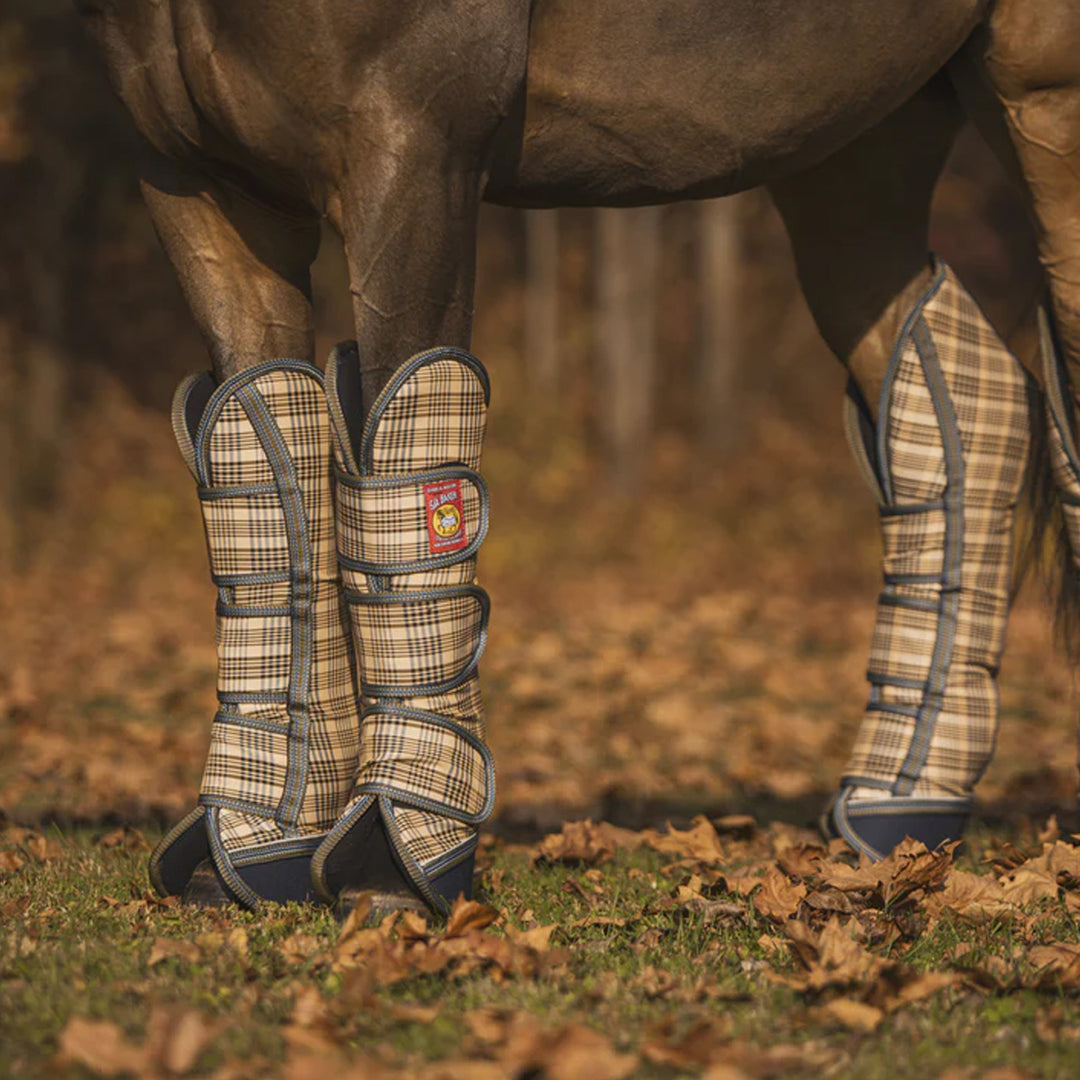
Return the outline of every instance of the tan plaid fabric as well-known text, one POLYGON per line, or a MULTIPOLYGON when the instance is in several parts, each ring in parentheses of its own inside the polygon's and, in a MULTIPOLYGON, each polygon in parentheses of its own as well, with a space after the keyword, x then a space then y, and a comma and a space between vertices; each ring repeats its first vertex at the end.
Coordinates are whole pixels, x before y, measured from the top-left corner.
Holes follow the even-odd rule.
MULTIPOLYGON (((199 797, 226 858, 258 859, 258 847, 271 844, 267 855, 312 848, 342 812, 351 791, 359 736, 350 639, 341 600, 335 545, 330 427, 321 373, 300 361, 273 361, 245 371, 213 390, 208 376, 189 379, 179 388, 174 404, 174 424, 180 446, 199 486, 212 576, 218 587, 217 630, 219 707, 199 797)), ((224 866, 217 868, 243 899, 250 899, 224 866)))
POLYGON ((872 696, 843 779, 864 797, 969 798, 993 752, 997 721, 996 674, 1004 642, 1009 600, 1013 524, 1029 453, 1030 407, 1027 377, 952 272, 942 264, 930 289, 912 313, 898 343, 884 386, 877 430, 857 449, 873 479, 881 501, 885 586, 879 600, 868 671, 872 696))
POLYGON ((365 702, 357 778, 349 814, 357 814, 378 798, 388 830, 419 891, 440 907, 428 884, 429 877, 476 843, 476 825, 490 813, 494 790, 490 756, 484 743, 484 720, 476 670, 486 639, 488 595, 475 585, 476 553, 487 532, 488 494, 478 474, 486 421, 488 389, 486 375, 474 357, 454 349, 435 349, 403 364, 371 409, 356 445, 347 420, 357 405, 340 399, 336 375, 338 363, 356 359, 331 357, 326 389, 337 434, 339 559, 354 636, 357 671, 365 702))

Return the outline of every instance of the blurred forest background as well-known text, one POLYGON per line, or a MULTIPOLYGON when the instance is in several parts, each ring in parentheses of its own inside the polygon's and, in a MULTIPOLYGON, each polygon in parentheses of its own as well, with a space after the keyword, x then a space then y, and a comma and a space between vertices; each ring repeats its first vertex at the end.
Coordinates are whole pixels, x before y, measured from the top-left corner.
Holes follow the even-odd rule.
MULTIPOLYGON (((835 783, 865 702, 864 670, 880 570, 875 508, 847 455, 839 423, 843 373, 818 338, 797 288, 786 236, 765 194, 756 191, 729 200, 651 210, 524 213, 487 207, 482 219, 474 349, 492 371, 494 402, 485 469, 493 489, 494 523, 480 566, 494 603, 493 633, 484 668, 492 743, 501 772, 496 830, 521 835, 589 815, 637 826, 704 811, 743 810, 808 822, 835 783)), ((169 396, 180 377, 208 360, 138 197, 132 163, 136 138, 66 0, 7 0, 0 17, 0 811, 18 820, 159 822, 185 808, 196 790, 214 704, 213 602, 196 499, 168 427, 169 396)), ((1073 679, 1051 643, 1049 607, 1030 585, 1015 611, 1002 679, 1004 710, 998 757, 981 791, 986 814, 1011 816, 1072 805, 1075 789, 1073 679)), ((932 245, 946 256, 1003 330, 1040 282, 1024 211, 981 141, 966 131, 938 191, 932 245)), ((315 275, 320 354, 352 332, 341 245, 328 233, 315 275)))

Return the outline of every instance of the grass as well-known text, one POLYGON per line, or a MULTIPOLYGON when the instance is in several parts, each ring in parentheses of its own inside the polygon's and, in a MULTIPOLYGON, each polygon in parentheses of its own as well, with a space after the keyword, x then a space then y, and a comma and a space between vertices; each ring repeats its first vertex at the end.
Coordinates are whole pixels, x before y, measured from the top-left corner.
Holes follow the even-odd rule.
MULTIPOLYGON (((557 924, 551 946, 567 951, 564 966, 536 979, 414 977, 378 990, 366 1006, 341 1012, 336 1036, 349 1052, 365 1051, 405 1069, 476 1052, 467 1016, 480 1008, 528 1012, 550 1027, 580 1021, 605 1033, 618 1049, 638 1053, 645 1044, 673 1045, 696 1025, 710 1021, 722 1037, 765 1049, 787 1043, 801 1048, 830 1076, 868 1080, 899 1076, 938 1076, 952 1065, 975 1077, 996 1066, 1015 1066, 1046 1080, 1076 1076, 1080 1002, 1062 993, 1017 992, 988 994, 961 985, 891 1013, 872 1034, 844 1029, 796 992, 769 981, 768 972, 793 970, 791 959, 760 942, 777 931, 749 907, 744 919, 712 924, 682 909, 657 907, 686 875, 654 851, 622 852, 598 869, 531 865, 524 849, 494 847, 480 887, 481 899, 500 910, 511 925, 557 924), (414 1020, 397 1005, 440 1006, 437 1017, 414 1020), (629 920, 623 925, 572 926, 594 917, 629 920)), ((287 1052, 286 1028, 298 992, 313 984, 330 1004, 349 991, 349 974, 320 961, 341 931, 328 910, 290 906, 261 913, 209 912, 137 903, 145 892, 145 852, 103 847, 92 832, 53 833, 56 854, 0 878, 0 1076, 86 1076, 83 1066, 55 1060, 58 1036, 72 1016, 111 1020, 137 1044, 153 1004, 188 1006, 224 1024, 222 1032, 196 1062, 195 1075, 211 1073, 226 1062, 280 1062, 287 1052), (179 943, 178 954, 161 959, 162 941, 179 943), (281 948, 286 941, 302 943, 288 955, 281 948)), ((964 963, 993 955, 1013 963, 1025 941, 1009 926, 974 927, 947 919, 915 941, 904 960, 921 971, 945 969, 958 944, 971 946, 964 963)), ((1038 925, 1044 940, 1080 941, 1077 923, 1051 903, 1038 925)), ((667 1078, 700 1075, 699 1065, 658 1063, 656 1053, 644 1055, 633 1076, 667 1078)))

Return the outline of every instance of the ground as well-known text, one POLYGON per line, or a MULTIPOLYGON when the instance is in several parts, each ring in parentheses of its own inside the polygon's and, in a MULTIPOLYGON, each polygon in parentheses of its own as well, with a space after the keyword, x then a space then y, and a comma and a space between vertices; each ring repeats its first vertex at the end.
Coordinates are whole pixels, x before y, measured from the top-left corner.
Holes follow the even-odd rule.
POLYGON ((980 790, 979 817, 963 852, 933 856, 913 850, 875 872, 821 843, 810 829, 842 766, 866 693, 863 676, 879 570, 874 511, 835 429, 764 412, 737 451, 707 468, 686 440, 660 436, 649 478, 630 500, 609 498, 575 431, 539 415, 525 425, 495 405, 487 466, 496 520, 480 566, 494 606, 491 646, 482 669, 499 777, 499 805, 485 837, 476 905, 458 910, 448 928, 410 920, 368 931, 321 910, 195 913, 147 894, 146 848, 194 798, 214 699, 212 602, 194 496, 163 419, 102 376, 70 434, 60 496, 0 600, 9 675, 0 687, 0 800, 8 822, 0 839, 0 1075, 418 1076, 543 1078, 837 1076, 1072 1077, 1080 1038, 1080 858, 1070 839, 1075 784, 1072 677, 1052 641, 1050 608, 1032 580, 1011 621, 998 756, 980 790))

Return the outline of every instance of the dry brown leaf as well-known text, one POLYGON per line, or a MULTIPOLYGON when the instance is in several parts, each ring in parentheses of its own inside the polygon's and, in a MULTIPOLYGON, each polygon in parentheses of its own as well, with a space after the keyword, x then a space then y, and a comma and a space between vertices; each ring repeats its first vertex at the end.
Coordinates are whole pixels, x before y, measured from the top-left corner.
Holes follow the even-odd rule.
POLYGON ((752 815, 744 814, 729 814, 711 820, 718 832, 725 833, 739 834, 747 837, 753 834, 757 828, 757 821, 752 815))
POLYGON ((301 932, 295 932, 287 937, 278 944, 277 951, 289 965, 303 964, 318 953, 323 945, 320 939, 313 935, 301 932))
POLYGON ((871 862, 864 857, 855 869, 841 862, 830 860, 821 864, 818 872, 826 884, 845 892, 872 892, 877 894, 884 905, 893 905, 914 894, 920 894, 942 887, 950 871, 956 844, 949 844, 934 852, 928 851, 924 844, 909 838, 901 842, 888 857, 878 862, 871 862))
POLYGON ((218 1025, 207 1022, 197 1011, 183 1008, 154 1006, 148 1019, 146 1035, 142 1045, 135 1045, 127 1040, 117 1025, 109 1021, 92 1021, 77 1017, 71 1019, 60 1034, 57 1058, 59 1065, 79 1064, 98 1076, 106 1077, 127 1074, 142 1077, 164 1070, 169 1075, 181 1075, 190 1071, 215 1037, 219 1029, 218 1025))
POLYGON ((148 851, 150 847, 149 843, 138 829, 126 824, 125 825, 104 835, 97 840, 97 845, 103 848, 130 851, 148 851))
POLYGON ((146 1071, 148 1060, 144 1049, 128 1042, 117 1025, 110 1021, 94 1021, 73 1016, 59 1035, 58 1064, 65 1066, 72 1063, 81 1065, 97 1076, 107 1077, 125 1073, 140 1076, 146 1071))
POLYGON ((1026 958, 1039 975, 1041 981, 1046 981, 1046 976, 1051 976, 1054 985, 1075 989, 1080 987, 1080 945, 1062 942, 1055 942, 1050 944, 1031 947, 1026 954, 1026 958))
POLYGON ((590 819, 579 822, 566 822, 559 833, 545 836, 531 853, 533 862, 565 863, 590 865, 608 860, 620 849, 631 850, 642 845, 643 839, 641 834, 602 822, 594 824, 590 819))
POLYGON ((182 960, 189 963, 198 961, 202 955, 198 946, 192 942, 169 938, 157 937, 154 942, 147 960, 147 966, 152 967, 167 959, 174 958, 182 960))
POLYGON ((461 937, 472 931, 483 929, 499 919, 499 912, 494 908, 476 901, 459 898, 454 904, 447 921, 445 932, 447 938, 461 937))
POLYGON ((441 1014, 441 1006, 437 1005, 427 1006, 395 1002, 382 1002, 380 1006, 382 1011, 395 1019, 403 1022, 429 1024, 433 1022, 441 1014))
POLYGON ((806 877, 816 874, 822 862, 827 856, 827 850, 820 845, 798 844, 784 850, 778 855, 777 864, 782 871, 789 876, 806 877))
POLYGON ((515 945, 523 945, 541 952, 546 951, 550 946, 550 939, 554 931, 558 928, 556 924, 535 927, 527 930, 520 930, 507 923, 505 930, 508 939, 515 945))
POLYGON ((753 904, 756 911, 764 917, 779 922, 787 921, 797 910, 808 890, 803 882, 792 882, 781 870, 772 865, 761 880, 760 889, 753 894, 753 904))
POLYGON ((219 1027, 206 1021, 197 1011, 191 1009, 156 1007, 152 1010, 148 1023, 144 1050, 152 1061, 160 1064, 169 1075, 183 1075, 192 1069, 203 1052, 217 1035, 219 1027))
POLYGON ((692 819, 691 828, 687 830, 679 830, 668 824, 667 832, 659 833, 653 830, 647 830, 641 834, 644 843, 649 847, 659 852, 706 864, 721 863, 725 857, 722 843, 715 827, 704 815, 699 815, 692 819))
POLYGON ((0 851, 0 874, 8 874, 18 872, 25 864, 25 860, 16 851, 9 849, 0 851))
POLYGON ((539 1033, 524 1057, 516 1057, 521 1074, 549 1080, 623 1080, 634 1072, 638 1063, 637 1055, 617 1052, 608 1038, 595 1030, 575 1023, 555 1031, 539 1033))
POLYGON ((883 1010, 867 1003, 850 998, 844 997, 827 1002, 822 1008, 823 1013, 844 1027, 854 1031, 871 1032, 878 1027, 885 1015, 883 1010))
POLYGON ((1080 848, 1059 840, 1052 843, 1045 843, 1041 855, 1030 858, 1001 877, 1000 883, 1007 899, 1017 905, 1057 896, 1060 889, 1073 889, 1080 885, 1080 848))
POLYGON ((950 872, 941 891, 933 894, 926 899, 926 911, 936 918, 948 912, 974 923, 979 924, 1011 918, 1017 914, 1015 903, 1009 900, 1002 886, 992 877, 978 875, 954 868, 950 872))

